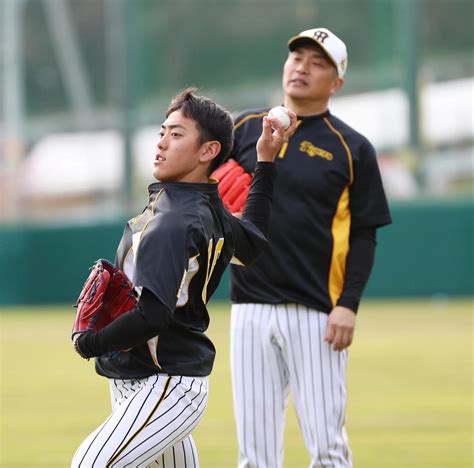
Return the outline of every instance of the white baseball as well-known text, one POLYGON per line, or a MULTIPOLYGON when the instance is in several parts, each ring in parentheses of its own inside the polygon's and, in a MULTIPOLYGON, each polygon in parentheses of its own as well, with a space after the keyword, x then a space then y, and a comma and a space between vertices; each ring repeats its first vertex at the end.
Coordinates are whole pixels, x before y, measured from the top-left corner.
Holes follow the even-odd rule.
POLYGON ((282 106, 276 106, 271 109, 268 113, 268 117, 272 118, 276 118, 281 124, 285 130, 291 125, 291 121, 290 117, 288 113, 288 109, 282 106))

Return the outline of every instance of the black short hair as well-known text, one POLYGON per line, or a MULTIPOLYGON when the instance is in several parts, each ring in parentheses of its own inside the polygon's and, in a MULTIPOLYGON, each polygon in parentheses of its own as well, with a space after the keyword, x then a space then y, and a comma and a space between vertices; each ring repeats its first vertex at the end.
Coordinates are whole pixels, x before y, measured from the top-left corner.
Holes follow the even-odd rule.
POLYGON ((224 162, 232 149, 234 128, 232 116, 227 110, 210 99, 206 97, 196 94, 197 89, 193 87, 188 87, 177 94, 170 103, 166 112, 167 118, 171 113, 180 110, 185 117, 195 119, 200 135, 200 143, 213 140, 217 140, 221 145, 220 153, 212 160, 209 170, 209 174, 224 162))

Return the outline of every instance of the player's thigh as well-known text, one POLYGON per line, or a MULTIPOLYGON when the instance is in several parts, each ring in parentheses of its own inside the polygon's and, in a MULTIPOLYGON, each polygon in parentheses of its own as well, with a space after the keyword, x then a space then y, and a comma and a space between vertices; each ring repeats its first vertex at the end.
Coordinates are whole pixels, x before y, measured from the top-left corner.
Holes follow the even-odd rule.
POLYGON ((146 468, 199 468, 199 463, 197 451, 194 441, 191 435, 182 440, 178 443, 168 449, 162 454, 151 464, 146 468))
POLYGON ((162 375, 146 379, 146 383, 142 388, 120 404, 103 425, 84 441, 76 453, 71 466, 87 468, 99 467, 146 466, 158 457, 164 451, 188 436, 201 418, 207 402, 207 378, 195 378, 178 376, 170 377, 162 375))

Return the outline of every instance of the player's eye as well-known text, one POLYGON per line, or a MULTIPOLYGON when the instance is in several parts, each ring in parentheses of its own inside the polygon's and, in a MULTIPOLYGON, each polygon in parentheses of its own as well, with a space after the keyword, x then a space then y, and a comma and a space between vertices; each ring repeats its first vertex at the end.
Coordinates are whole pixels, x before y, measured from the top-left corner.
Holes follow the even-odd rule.
POLYGON ((171 134, 172 137, 177 137, 181 136, 179 133, 173 132, 171 134))

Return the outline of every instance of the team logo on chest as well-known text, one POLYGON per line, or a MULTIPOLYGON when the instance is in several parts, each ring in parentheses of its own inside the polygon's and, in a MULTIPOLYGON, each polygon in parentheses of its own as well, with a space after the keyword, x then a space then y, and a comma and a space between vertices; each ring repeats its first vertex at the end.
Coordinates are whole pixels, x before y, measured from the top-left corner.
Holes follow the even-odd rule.
POLYGON ((302 152, 307 154, 311 158, 316 156, 320 157, 329 161, 333 160, 333 154, 321 148, 315 146, 309 141, 305 140, 300 143, 299 150, 302 152))

